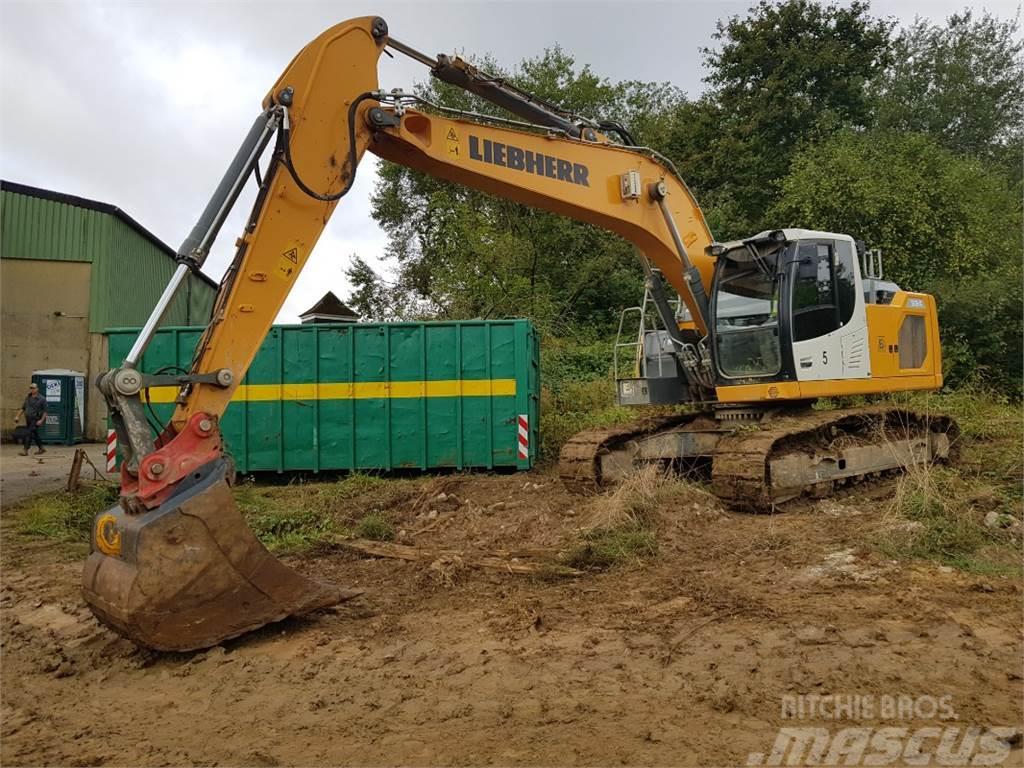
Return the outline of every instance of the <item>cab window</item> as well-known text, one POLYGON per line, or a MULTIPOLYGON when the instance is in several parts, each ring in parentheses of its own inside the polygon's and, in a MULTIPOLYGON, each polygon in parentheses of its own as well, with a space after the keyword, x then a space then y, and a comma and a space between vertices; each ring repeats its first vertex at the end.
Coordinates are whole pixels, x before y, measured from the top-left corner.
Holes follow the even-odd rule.
POLYGON ((837 241, 836 246, 836 281, 840 312, 840 324, 845 326, 852 318, 856 304, 856 282, 854 268, 854 251, 853 244, 848 241, 837 241))
POLYGON ((851 320, 856 300, 852 252, 837 258, 835 244, 818 242, 804 242, 798 246, 794 279, 792 285, 792 332, 794 342, 820 337, 834 331, 851 320))

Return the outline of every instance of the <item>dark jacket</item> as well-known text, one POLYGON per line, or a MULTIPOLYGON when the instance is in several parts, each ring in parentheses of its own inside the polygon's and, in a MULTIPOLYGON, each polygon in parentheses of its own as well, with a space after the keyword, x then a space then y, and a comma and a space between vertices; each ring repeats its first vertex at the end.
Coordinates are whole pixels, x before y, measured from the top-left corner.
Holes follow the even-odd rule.
POLYGON ((38 422, 46 413, 46 399, 41 395, 34 395, 29 394, 26 398, 22 407, 25 414, 27 424, 31 426, 38 422))

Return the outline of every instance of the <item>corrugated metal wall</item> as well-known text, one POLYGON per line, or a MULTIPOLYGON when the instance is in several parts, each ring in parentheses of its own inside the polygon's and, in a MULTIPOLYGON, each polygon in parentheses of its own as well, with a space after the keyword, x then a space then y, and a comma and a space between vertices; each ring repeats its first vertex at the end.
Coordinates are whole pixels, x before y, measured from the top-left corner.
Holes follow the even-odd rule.
MULTIPOLYGON (((94 261, 92 289, 90 300, 90 332, 101 332, 112 327, 144 324, 176 267, 175 262, 124 222, 105 216, 108 228, 106 246, 94 261)), ((189 285, 180 289, 163 322, 167 325, 193 325, 206 324, 214 294, 212 287, 190 274, 189 285)))
POLYGON ((0 257, 9 258, 93 262, 96 254, 102 251, 106 239, 106 223, 110 217, 102 213, 71 205, 59 203, 3 190, 0 194, 0 257))
MULTIPOLYGON (((89 262, 93 264, 90 293, 89 332, 101 332, 108 328, 137 325, 144 323, 176 266, 167 253, 122 220, 112 215, 66 203, 43 199, 3 189, 0 193, 0 254, 1 258, 89 262)), ((188 285, 182 288, 164 319, 166 325, 204 325, 209 315, 216 290, 204 280, 190 275, 188 285)))

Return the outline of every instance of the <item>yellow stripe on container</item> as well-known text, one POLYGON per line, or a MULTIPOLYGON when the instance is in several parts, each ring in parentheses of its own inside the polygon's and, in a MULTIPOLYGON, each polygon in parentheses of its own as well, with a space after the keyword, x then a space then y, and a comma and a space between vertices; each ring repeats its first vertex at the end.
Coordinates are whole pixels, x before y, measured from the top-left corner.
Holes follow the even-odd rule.
MULTIPOLYGON (((453 380, 374 382, 339 382, 267 384, 239 385, 232 397, 232 401, 274 401, 375 399, 458 397, 515 396, 516 392, 516 379, 485 379, 481 380, 453 380)), ((179 392, 176 387, 162 386, 149 389, 149 400, 154 403, 172 403, 179 392)))

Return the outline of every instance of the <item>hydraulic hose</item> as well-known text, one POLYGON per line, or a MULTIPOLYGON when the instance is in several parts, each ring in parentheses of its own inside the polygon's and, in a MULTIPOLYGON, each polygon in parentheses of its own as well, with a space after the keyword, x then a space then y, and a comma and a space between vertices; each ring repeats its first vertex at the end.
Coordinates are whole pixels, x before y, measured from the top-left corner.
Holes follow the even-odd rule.
POLYGON ((338 193, 325 195, 318 193, 309 187, 300 177, 293 163, 290 146, 290 124, 287 118, 287 112, 281 135, 283 144, 284 162, 291 176, 302 191, 312 198, 325 202, 334 202, 340 199, 350 191, 355 179, 358 160, 356 153, 356 128, 355 121, 357 108, 362 101, 369 99, 377 99, 378 95, 373 92, 365 92, 353 100, 348 111, 348 136, 349 144, 348 159, 349 177, 345 179, 343 169, 342 173, 343 187, 338 193))

